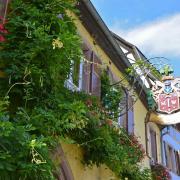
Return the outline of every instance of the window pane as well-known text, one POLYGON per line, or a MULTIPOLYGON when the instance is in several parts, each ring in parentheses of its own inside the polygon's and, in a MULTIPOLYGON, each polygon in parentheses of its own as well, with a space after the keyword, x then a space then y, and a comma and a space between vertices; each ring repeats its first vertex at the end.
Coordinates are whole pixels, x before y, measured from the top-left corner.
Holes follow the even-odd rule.
POLYGON ((173 170, 173 152, 171 147, 169 145, 168 148, 168 156, 169 162, 168 160, 169 164, 168 163, 169 167, 167 167, 171 170, 173 170))
POLYGON ((156 136, 156 132, 155 132, 152 130, 150 130, 150 134, 151 144, 151 156, 153 159, 155 164, 158 160, 157 159, 157 147, 156 136))
POLYGON ((126 92, 125 91, 124 89, 123 91, 122 98, 120 102, 120 109, 121 111, 120 116, 118 120, 119 125, 122 127, 128 132, 128 108, 127 110, 128 106, 128 97, 126 92))
POLYGON ((179 155, 178 151, 175 152, 176 165, 177 171, 177 173, 180 177, 180 153, 179 155))
POLYGON ((128 113, 128 132, 129 134, 133 134, 134 130, 134 114, 132 110, 129 110, 128 113))
POLYGON ((80 62, 79 61, 75 61, 73 65, 73 69, 72 74, 73 82, 78 88, 79 86, 79 78, 80 66, 80 62))
POLYGON ((133 101, 132 97, 128 95, 128 133, 132 134, 134 131, 134 118, 133 105, 133 101))

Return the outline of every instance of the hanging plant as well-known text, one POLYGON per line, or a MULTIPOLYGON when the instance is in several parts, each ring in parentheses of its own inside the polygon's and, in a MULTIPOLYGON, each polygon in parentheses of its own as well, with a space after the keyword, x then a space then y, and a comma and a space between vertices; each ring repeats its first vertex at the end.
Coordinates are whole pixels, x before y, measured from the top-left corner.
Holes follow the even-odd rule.
POLYGON ((6 41, 5 36, 8 32, 5 28, 5 23, 7 22, 3 23, 3 17, 0 16, 0 43, 5 42, 6 41))
POLYGON ((152 167, 153 180, 171 180, 172 179, 169 171, 167 168, 160 164, 157 164, 153 166, 152 167))
MULTIPOLYGON (((70 124, 64 114, 70 114, 70 112, 59 106, 60 99, 60 95, 64 90, 64 83, 69 73, 72 60, 79 61, 81 54, 81 41, 76 31, 76 27, 72 19, 66 14, 66 10, 75 11, 75 8, 71 1, 63 0, 41 0, 37 1, 21 0, 12 0, 9 5, 10 12, 8 13, 6 23, 2 24, 2 17, 0 20, 0 64, 3 64, 3 70, 6 74, 6 78, 0 81, 0 150, 0 170, 1 178, 6 179, 54 179, 53 174, 53 163, 50 159, 50 151, 58 138, 71 129, 84 127, 86 123, 82 122, 84 117, 82 113, 78 111, 82 118, 79 122, 71 120, 70 124), (58 113, 60 109, 65 111, 63 115, 58 113), (62 19, 57 15, 62 14, 62 19), (5 103, 7 98, 8 103, 5 103), (61 122, 66 121, 66 124, 61 122)), ((74 103, 71 108, 76 111, 74 103)), ((79 102, 79 110, 81 110, 81 105, 79 102)))

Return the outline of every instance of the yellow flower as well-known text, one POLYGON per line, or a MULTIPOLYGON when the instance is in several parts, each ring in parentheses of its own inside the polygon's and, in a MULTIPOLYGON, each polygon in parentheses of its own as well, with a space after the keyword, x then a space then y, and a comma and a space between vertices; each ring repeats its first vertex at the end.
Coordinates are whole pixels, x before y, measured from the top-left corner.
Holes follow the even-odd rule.
POLYGON ((53 49, 57 48, 61 49, 63 47, 63 43, 61 42, 59 38, 55 39, 53 39, 52 43, 53 49))

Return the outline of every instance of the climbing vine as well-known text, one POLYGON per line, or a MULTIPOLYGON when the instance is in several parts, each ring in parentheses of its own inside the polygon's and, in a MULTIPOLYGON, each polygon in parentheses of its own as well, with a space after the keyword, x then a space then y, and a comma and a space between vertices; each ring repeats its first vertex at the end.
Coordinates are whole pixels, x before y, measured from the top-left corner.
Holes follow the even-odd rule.
POLYGON ((4 40, 0 42, 1 51, 0 56, 0 64, 6 76, 0 79, 0 174, 2 179, 30 179, 47 180, 54 179, 53 173, 55 168, 50 156, 51 150, 57 146, 60 138, 71 138, 76 143, 84 149, 84 160, 86 164, 94 164, 99 165, 104 163, 108 166, 120 177, 135 177, 135 173, 138 179, 146 171, 140 171, 137 164, 143 158, 144 154, 137 141, 133 141, 133 138, 121 129, 113 117, 118 113, 117 106, 121 96, 121 90, 109 88, 102 77, 102 102, 95 98, 79 92, 72 92, 64 87, 65 80, 68 79, 72 65, 78 63, 82 55, 81 48, 81 41, 76 31, 76 27, 72 18, 67 15, 67 10, 77 13, 75 6, 76 1, 66 0, 13 0, 10 4, 10 10, 6 22, 3 26, 3 32, 0 28, 4 40), (114 101, 110 103, 112 97, 114 101), (136 156, 132 157, 135 152, 136 156))
POLYGON ((50 149, 57 143, 56 139, 69 131, 67 130, 82 128, 87 124, 84 114, 81 110, 84 105, 80 102, 75 102, 67 109, 67 103, 60 103, 62 94, 64 91, 64 82, 68 77, 72 61, 78 61, 81 55, 81 41, 76 32, 76 28, 71 17, 67 16, 66 10, 75 11, 75 2, 64 0, 40 0, 36 1, 22 0, 14 0, 9 5, 10 10, 5 24, 1 26, 1 40, 0 45, 1 49, 0 58, 0 64, 6 76, 0 80, 1 82, 0 90, 1 94, 0 103, 0 150, 0 173, 2 178, 7 179, 15 178, 16 179, 54 179, 53 174, 53 164, 49 157, 50 149), (76 121, 77 117, 82 119, 76 121), (74 109, 74 114, 70 111, 74 109))

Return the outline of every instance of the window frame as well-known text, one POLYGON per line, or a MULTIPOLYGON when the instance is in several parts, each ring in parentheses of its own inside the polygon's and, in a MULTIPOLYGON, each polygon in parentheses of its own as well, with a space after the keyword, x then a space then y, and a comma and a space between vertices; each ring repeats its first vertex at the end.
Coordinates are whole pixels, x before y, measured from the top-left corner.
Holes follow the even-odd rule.
POLYGON ((55 160, 59 157, 60 157, 60 161, 56 169, 58 169, 54 172, 54 176, 59 180, 74 180, 73 174, 69 164, 66 157, 64 152, 60 144, 55 150, 53 154, 52 159, 55 160))

